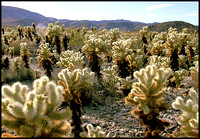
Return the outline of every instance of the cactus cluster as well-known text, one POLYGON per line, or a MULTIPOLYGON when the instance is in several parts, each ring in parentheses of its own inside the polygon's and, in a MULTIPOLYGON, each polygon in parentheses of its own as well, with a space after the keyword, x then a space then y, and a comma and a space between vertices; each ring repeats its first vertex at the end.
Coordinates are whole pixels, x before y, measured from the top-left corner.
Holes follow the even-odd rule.
MULTIPOLYGON (((84 131, 81 118, 82 114, 82 107, 89 104, 94 105, 103 104, 125 98, 125 104, 137 106, 130 112, 140 120, 140 124, 145 126, 143 137, 158 137, 164 134, 165 127, 171 124, 167 121, 159 118, 160 114, 165 111, 170 107, 164 102, 165 89, 169 91, 168 88, 161 88, 164 86, 177 90, 184 89, 185 81, 192 79, 193 86, 195 90, 191 90, 188 95, 183 96, 187 98, 191 96, 193 98, 188 100, 178 97, 172 105, 174 109, 183 111, 178 118, 178 123, 181 128, 181 136, 186 137, 198 137, 198 110, 199 74, 198 68, 199 51, 198 32, 189 33, 189 29, 184 28, 179 34, 176 28, 170 28, 165 32, 151 32, 147 25, 139 31, 120 31, 120 28, 98 30, 96 27, 86 28, 86 24, 78 28, 70 27, 66 28, 58 22, 53 23, 49 23, 47 28, 38 28, 34 22, 31 26, 2 29, 1 43, 2 45, 1 49, 2 83, 6 83, 16 81, 12 86, 6 85, 2 87, 2 127, 6 130, 13 131, 15 137, 108 137, 99 126, 95 128, 90 124, 87 125, 88 133, 84 131), (33 80, 33 73, 36 79, 33 84, 33 90, 29 92, 29 87, 18 81, 33 80), (33 71, 29 68, 29 64, 35 64, 35 60, 36 54, 39 65, 39 68, 33 71), (46 76, 40 77, 41 66, 44 68, 46 76), (14 55, 18 57, 20 53, 20 57, 12 59, 14 55), (8 59, 8 53, 11 57, 11 60, 8 59), (52 77, 53 67, 55 70, 52 77), (32 56, 29 63, 30 54, 32 56), (59 72, 57 77, 53 78, 57 75, 57 71, 59 72), (188 78, 191 74, 192 78, 188 78)), ((3 138, 9 135, 4 134, 3 138)), ((165 117, 165 114, 161 116, 165 117)))
POLYGON ((14 132, 18 135, 22 137, 68 137, 71 129, 70 123, 68 121, 71 117, 71 112, 69 108, 67 108, 61 111, 57 111, 62 102, 62 95, 63 87, 59 86, 54 82, 49 80, 48 76, 44 76, 39 79, 35 80, 33 84, 33 90, 29 91, 28 85, 24 85, 19 82, 15 83, 11 86, 6 85, 2 86, 2 97, 3 95, 2 102, 2 127, 10 130, 14 132))

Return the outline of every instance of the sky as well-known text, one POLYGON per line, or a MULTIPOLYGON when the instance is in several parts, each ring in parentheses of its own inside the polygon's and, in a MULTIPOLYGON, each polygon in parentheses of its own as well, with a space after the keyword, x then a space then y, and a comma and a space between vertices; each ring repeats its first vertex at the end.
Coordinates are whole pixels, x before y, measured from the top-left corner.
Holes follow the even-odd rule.
POLYGON ((103 20, 112 20, 121 19, 139 22, 150 23, 157 22, 178 21, 182 21, 190 23, 194 25, 199 25, 199 2, 197 1, 138 1, 92 1, 94 2, 88 1, 6 1, 1 1, 1 5, 6 6, 11 6, 25 9, 30 11, 35 12, 47 17, 51 17, 59 19, 80 20, 94 20, 98 21, 103 20))

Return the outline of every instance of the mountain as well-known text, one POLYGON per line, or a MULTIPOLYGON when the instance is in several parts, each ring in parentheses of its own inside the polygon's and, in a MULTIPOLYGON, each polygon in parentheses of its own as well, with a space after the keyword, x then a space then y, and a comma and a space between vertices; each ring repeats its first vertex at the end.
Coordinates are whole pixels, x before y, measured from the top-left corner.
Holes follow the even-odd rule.
POLYGON ((73 20, 63 19, 59 20, 58 19, 50 17, 46 17, 40 14, 26 10, 19 8, 8 6, 1 6, 2 27, 16 27, 19 25, 22 27, 26 26, 30 26, 34 21, 36 25, 36 27, 47 27, 49 22, 50 23, 55 23, 56 21, 60 21, 60 24, 64 24, 66 28, 67 27, 73 26, 75 28, 82 26, 89 28, 94 25, 98 30, 106 29, 119 28, 120 31, 131 31, 143 29, 142 28, 142 27, 147 26, 149 26, 150 30, 161 32, 159 31, 167 31, 170 26, 175 27, 181 30, 181 26, 182 28, 186 27, 190 27, 191 31, 197 29, 197 26, 192 25, 188 23, 179 21, 179 22, 174 21, 170 22, 158 23, 156 22, 152 23, 134 22, 127 20, 122 19, 110 20, 93 21, 89 20, 73 20))
POLYGON ((30 25, 34 22, 37 23, 42 22, 44 24, 48 24, 50 22, 54 22, 57 20, 53 18, 49 18, 37 13, 26 10, 19 8, 8 6, 1 6, 1 11, 2 25, 18 26, 18 25, 22 26, 26 26, 30 25))

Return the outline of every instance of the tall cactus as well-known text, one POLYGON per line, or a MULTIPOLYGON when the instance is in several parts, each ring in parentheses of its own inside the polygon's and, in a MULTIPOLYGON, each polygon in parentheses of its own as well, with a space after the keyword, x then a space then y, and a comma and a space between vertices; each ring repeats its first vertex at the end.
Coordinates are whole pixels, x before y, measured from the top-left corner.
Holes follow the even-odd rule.
POLYGON ((68 121, 71 117, 71 112, 69 108, 67 108, 61 111, 57 111, 57 108, 61 105, 62 101, 62 93, 63 89, 61 86, 57 86, 55 82, 49 80, 48 76, 44 76, 38 79, 33 82, 33 90, 29 91, 28 85, 23 85, 19 82, 15 83, 11 86, 6 85, 2 86, 2 95, 3 95, 1 108, 2 112, 2 127, 14 132, 21 137, 68 137, 71 131, 71 127, 68 121))
POLYGON ((64 34, 62 38, 62 41, 65 51, 68 50, 69 43, 70 39, 70 36, 66 34, 64 34))
POLYGON ((112 96, 117 96, 118 90, 117 84, 119 81, 119 77, 117 75, 117 65, 113 65, 113 66, 107 68, 103 68, 103 74, 104 72, 102 80, 102 85, 108 90, 110 94, 107 95, 112 96))
POLYGON ((25 66, 28 70, 29 68, 28 59, 31 54, 29 49, 27 48, 28 46, 27 47, 27 42, 23 43, 20 43, 20 56, 25 63, 25 66))
POLYGON ((142 69, 139 71, 134 72, 134 77, 138 79, 139 82, 133 83, 131 92, 128 95, 125 99, 126 104, 131 105, 136 105, 137 107, 138 108, 132 110, 132 115, 138 116, 137 117, 141 120, 139 124, 144 124, 146 129, 143 137, 159 137, 159 133, 164 130, 165 126, 167 126, 170 124, 167 121, 158 119, 157 116, 159 116, 159 112, 162 111, 167 110, 168 108, 167 104, 165 102, 162 97, 165 93, 163 90, 161 90, 162 87, 169 76, 171 74, 172 70, 169 68, 166 69, 162 68, 156 69, 158 68, 154 65, 150 66, 148 66, 144 69, 142 69))
POLYGON ((48 25, 48 26, 47 30, 48 28, 46 35, 49 36, 50 39, 52 39, 54 44, 55 44, 55 48, 58 54, 60 55, 61 51, 60 37, 62 34, 62 29, 60 25, 59 26, 59 21, 55 22, 55 25, 52 24, 52 23, 48 25))
POLYGON ((49 44, 47 43, 43 44, 42 43, 39 47, 40 49, 38 50, 39 54, 38 58, 37 56, 38 60, 38 63, 44 68, 45 72, 45 74, 49 77, 51 77, 51 71, 53 71, 52 63, 53 65, 53 63, 50 58, 53 54, 50 52, 49 44))
POLYGON ((179 41, 179 35, 176 30, 177 29, 175 29, 171 27, 170 26, 168 33, 168 37, 166 43, 165 41, 165 46, 168 50, 168 55, 170 59, 170 62, 171 68, 174 72, 175 71, 179 69, 178 54, 179 41))
POLYGON ((90 39, 84 42, 86 44, 82 47, 82 51, 86 53, 88 58, 89 58, 88 63, 89 61, 89 65, 88 65, 93 72, 95 72, 98 78, 101 78, 102 73, 101 75, 100 71, 101 61, 102 61, 100 57, 97 55, 101 53, 101 49, 104 44, 105 46, 105 42, 101 39, 97 39, 95 36, 91 36, 88 38, 90 39))
POLYGON ((71 124, 73 127, 72 131, 74 135, 74 137, 80 137, 79 133, 82 132, 83 132, 83 130, 81 126, 82 122, 81 120, 82 110, 81 111, 82 102, 85 101, 84 99, 88 100, 87 99, 87 95, 93 84, 93 79, 91 80, 92 76, 94 79, 94 72, 88 72, 90 71, 86 68, 82 70, 78 69, 74 69, 71 73, 67 67, 66 69, 64 69, 58 74, 59 80, 58 79, 58 84, 64 87, 63 96, 63 101, 69 103, 69 106, 72 111, 72 122, 71 124))
POLYGON ((113 58, 115 62, 115 63, 118 67, 118 68, 117 72, 118 70, 119 77, 124 78, 125 78, 130 75, 129 70, 130 69, 128 59, 127 61, 127 56, 132 53, 132 49, 129 49, 129 47, 131 44, 132 43, 128 40, 119 40, 121 41, 117 41, 113 43, 114 47, 113 45, 113 58))

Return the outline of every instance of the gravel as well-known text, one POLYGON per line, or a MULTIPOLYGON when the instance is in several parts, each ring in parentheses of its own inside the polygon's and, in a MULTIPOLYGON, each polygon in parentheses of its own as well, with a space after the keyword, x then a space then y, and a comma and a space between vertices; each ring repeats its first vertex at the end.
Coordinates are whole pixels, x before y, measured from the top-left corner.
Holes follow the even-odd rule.
MULTIPOLYGON (((102 105, 97 105, 96 107, 86 106, 82 108, 83 113, 82 114, 82 121, 84 124, 82 125, 85 131, 87 131, 86 126, 86 125, 90 123, 91 124, 95 127, 100 126, 104 132, 109 133, 111 133, 109 137, 113 137, 115 138, 119 137, 126 138, 142 138, 145 128, 143 125, 139 125, 140 120, 135 117, 130 113, 132 109, 136 108, 135 106, 127 105, 125 103, 124 99, 119 100, 121 101, 117 101, 113 103, 109 103, 102 105)), ((180 127, 177 122, 177 119, 182 112, 178 110, 173 109, 171 105, 176 99, 178 95, 186 99, 188 98, 188 93, 191 87, 191 85, 187 83, 183 82, 185 83, 183 88, 173 88, 171 87, 165 88, 166 92, 167 93, 163 96, 166 103, 168 104, 170 108, 166 111, 160 112, 159 118, 162 119, 169 121, 171 123, 170 126, 166 127, 164 132, 160 133, 161 137, 167 137, 166 132, 171 133, 176 130, 177 131, 179 131, 180 127)), ((191 80, 191 78, 187 78, 187 80, 191 80)))

